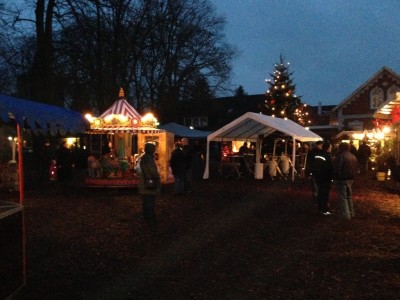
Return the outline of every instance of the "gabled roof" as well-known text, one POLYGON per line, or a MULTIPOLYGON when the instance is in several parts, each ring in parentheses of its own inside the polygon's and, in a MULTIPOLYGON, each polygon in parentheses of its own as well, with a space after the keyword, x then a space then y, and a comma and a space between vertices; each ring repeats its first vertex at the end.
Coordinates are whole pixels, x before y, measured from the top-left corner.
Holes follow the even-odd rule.
POLYGON ((55 135, 59 134, 64 135, 68 133, 84 133, 89 126, 88 122, 82 114, 65 108, 32 101, 8 96, 0 95, 0 120, 7 123, 14 119, 19 125, 20 127, 32 132, 32 133, 49 134, 55 135))
POLYGON ((360 92, 370 84, 381 74, 385 71, 392 75, 392 76, 398 78, 400 81, 400 75, 395 72, 391 69, 385 66, 372 76, 363 84, 347 97, 331 110, 333 112, 337 110, 352 100, 352 98, 360 92))
POLYGON ((208 136, 208 141, 222 141, 243 140, 256 141, 261 136, 267 136, 275 132, 279 132, 303 142, 308 141, 314 141, 323 140, 320 136, 296 123, 290 120, 249 112, 248 112, 208 136))

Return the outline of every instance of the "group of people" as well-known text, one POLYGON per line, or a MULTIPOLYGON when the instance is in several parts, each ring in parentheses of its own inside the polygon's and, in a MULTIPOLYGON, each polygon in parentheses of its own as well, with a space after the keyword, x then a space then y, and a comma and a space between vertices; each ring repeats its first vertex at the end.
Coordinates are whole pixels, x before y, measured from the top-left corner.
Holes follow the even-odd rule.
MULTIPOLYGON (((307 154, 306 174, 311 176, 313 197, 320 213, 325 216, 333 214, 329 211, 329 196, 332 179, 335 183, 340 207, 340 213, 343 218, 347 219, 351 219, 355 216, 352 198, 352 186, 354 177, 359 173, 359 164, 357 158, 351 151, 350 144, 344 142, 339 144, 338 150, 333 158, 331 153, 332 149, 332 145, 328 142, 318 141, 313 149, 307 154)), ((140 162, 140 169, 138 190, 142 197, 142 207, 144 219, 151 225, 155 225, 156 221, 155 209, 156 197, 161 191, 161 181, 154 158, 156 148, 154 144, 150 143, 146 143, 144 149, 144 153, 141 157, 140 162), (150 177, 157 182, 156 188, 149 188, 146 184, 146 179, 150 177)), ((183 138, 176 142, 175 149, 171 152, 170 165, 174 179, 174 194, 182 194, 191 192, 192 184, 192 168, 194 155, 187 138, 183 138)))
POLYGON ((335 182, 339 203, 341 217, 351 220, 355 216, 352 198, 352 186, 354 178, 359 171, 358 161, 356 157, 350 150, 350 144, 344 142, 340 143, 337 152, 333 158, 331 153, 332 149, 331 143, 327 142, 318 141, 315 146, 308 154, 306 169, 306 174, 311 177, 313 198, 318 209, 321 214, 326 216, 332 214, 329 210, 329 195, 332 179, 335 182))

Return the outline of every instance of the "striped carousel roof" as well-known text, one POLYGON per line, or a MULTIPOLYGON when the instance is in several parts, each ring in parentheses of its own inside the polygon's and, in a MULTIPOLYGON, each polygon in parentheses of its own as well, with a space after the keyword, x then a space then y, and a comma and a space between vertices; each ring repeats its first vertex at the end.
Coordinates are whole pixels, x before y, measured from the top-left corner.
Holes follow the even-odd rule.
POLYGON ((113 114, 117 115, 118 114, 135 119, 141 120, 142 116, 129 104, 125 98, 123 98, 116 101, 116 102, 100 115, 100 118, 104 118, 109 115, 113 114))
POLYGON ((138 113, 127 101, 124 95, 122 87, 119 92, 119 99, 111 106, 107 110, 103 112, 97 120, 99 120, 99 123, 92 124, 90 131, 93 133, 103 134, 114 133, 160 133, 165 132, 165 130, 152 127, 142 123, 143 116, 138 113), (114 115, 121 115, 127 118, 123 120, 114 115))

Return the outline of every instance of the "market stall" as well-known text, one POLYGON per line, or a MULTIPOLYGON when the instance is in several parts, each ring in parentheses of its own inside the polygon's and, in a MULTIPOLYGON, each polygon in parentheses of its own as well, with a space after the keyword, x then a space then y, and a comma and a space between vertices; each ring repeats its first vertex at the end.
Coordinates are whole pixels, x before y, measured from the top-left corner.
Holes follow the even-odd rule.
MULTIPOLYGON (((211 134, 207 138, 207 147, 206 166, 203 178, 205 179, 209 179, 209 171, 210 141, 217 141, 221 142, 232 141, 244 141, 252 143, 255 143, 255 156, 254 173, 256 179, 262 179, 264 165, 260 162, 261 154, 261 141, 266 137, 276 132, 280 132, 285 135, 292 138, 294 144, 296 140, 301 142, 310 141, 315 141, 322 140, 321 137, 291 120, 278 118, 250 112, 248 112, 211 134)), ((291 160, 295 166, 296 160, 296 152, 294 146, 291 160)), ((295 169, 292 167, 292 181, 294 181, 295 169)))
POLYGON ((97 118, 86 116, 90 122, 90 141, 96 139, 97 150, 91 141, 90 144, 90 155, 88 159, 89 170, 88 175, 85 179, 85 185, 95 187, 136 187, 138 183, 138 175, 135 171, 135 166, 144 148, 145 143, 150 142, 156 144, 156 150, 155 159, 161 178, 162 184, 173 182, 173 177, 170 171, 169 164, 170 155, 174 147, 174 135, 167 131, 157 128, 157 121, 152 114, 142 116, 129 104, 124 95, 124 91, 121 89, 119 95, 119 99, 109 108, 97 118))

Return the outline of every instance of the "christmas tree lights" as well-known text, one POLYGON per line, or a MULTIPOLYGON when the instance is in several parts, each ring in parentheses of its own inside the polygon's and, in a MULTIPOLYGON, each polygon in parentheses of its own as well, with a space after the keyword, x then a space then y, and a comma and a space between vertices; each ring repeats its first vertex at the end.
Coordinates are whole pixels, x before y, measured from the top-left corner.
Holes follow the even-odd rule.
POLYGON ((280 63, 276 64, 274 72, 270 76, 274 79, 266 79, 269 88, 266 93, 265 101, 262 113, 264 113, 273 117, 278 117, 292 120, 303 126, 310 126, 311 124, 307 110, 307 105, 302 103, 300 96, 296 96, 295 91, 296 86, 293 84, 292 77, 293 73, 289 71, 289 63, 285 64, 284 59, 281 54, 280 59, 280 63))

